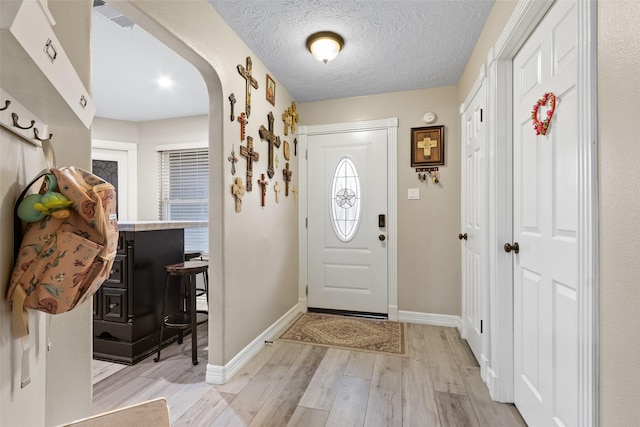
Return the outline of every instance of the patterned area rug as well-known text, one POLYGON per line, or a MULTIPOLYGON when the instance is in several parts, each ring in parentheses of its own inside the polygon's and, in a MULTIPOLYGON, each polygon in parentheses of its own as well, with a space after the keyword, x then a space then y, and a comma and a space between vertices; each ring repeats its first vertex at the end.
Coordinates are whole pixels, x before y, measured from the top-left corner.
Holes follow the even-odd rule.
POLYGON ((285 341, 312 344, 320 346, 333 347, 362 351, 402 356, 407 356, 406 324, 383 320, 377 320, 331 315, 308 313, 302 313, 281 336, 280 340, 285 341))

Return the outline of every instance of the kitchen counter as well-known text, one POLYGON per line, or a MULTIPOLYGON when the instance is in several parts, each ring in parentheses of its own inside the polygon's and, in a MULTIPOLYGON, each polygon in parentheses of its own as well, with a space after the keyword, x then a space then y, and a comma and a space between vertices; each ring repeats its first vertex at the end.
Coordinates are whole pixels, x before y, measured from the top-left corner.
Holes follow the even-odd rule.
POLYGON ((191 228, 208 227, 208 221, 119 221, 118 226, 120 231, 150 231, 159 230, 180 229, 191 228))
MULTIPOLYGON (((118 223, 119 231, 117 254, 109 277, 94 296, 93 329, 93 358, 132 365, 138 362, 157 350, 159 344, 162 310, 165 293, 166 276, 164 266, 183 262, 185 258, 184 247, 185 228, 208 227, 208 221, 123 221, 118 223)), ((167 290, 167 312, 176 312, 180 310, 182 298, 179 286, 169 286, 167 290)), ((176 338, 177 330, 170 330, 163 337, 163 346, 176 338)))

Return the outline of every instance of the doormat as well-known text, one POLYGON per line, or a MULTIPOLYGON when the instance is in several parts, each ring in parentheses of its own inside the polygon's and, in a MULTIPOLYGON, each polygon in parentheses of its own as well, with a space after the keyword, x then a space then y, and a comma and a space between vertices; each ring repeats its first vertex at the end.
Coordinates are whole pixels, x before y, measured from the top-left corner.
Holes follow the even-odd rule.
POLYGON ((320 346, 341 348, 345 349, 401 356, 407 356, 406 324, 398 322, 310 313, 302 313, 279 338, 282 341, 310 344, 320 346))

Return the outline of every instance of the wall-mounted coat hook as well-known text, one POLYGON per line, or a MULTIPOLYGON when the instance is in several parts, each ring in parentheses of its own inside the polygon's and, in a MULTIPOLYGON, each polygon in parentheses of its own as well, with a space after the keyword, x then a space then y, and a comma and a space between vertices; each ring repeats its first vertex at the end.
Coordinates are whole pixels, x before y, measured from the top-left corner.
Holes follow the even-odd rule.
POLYGON ((11 103, 11 101, 9 100, 5 100, 5 106, 2 108, 0 108, 0 111, 3 111, 7 109, 11 103))
POLYGON ((18 128, 20 129, 27 130, 32 128, 35 124, 35 120, 31 120, 30 122, 30 126, 26 127, 22 126, 18 123, 19 117, 17 113, 13 112, 11 115, 13 122, 13 126, 18 128))
POLYGON ((38 129, 34 127, 34 138, 39 141, 47 140, 51 140, 51 139, 53 135, 51 134, 49 134, 48 138, 44 138, 44 139, 39 137, 39 131, 38 129))

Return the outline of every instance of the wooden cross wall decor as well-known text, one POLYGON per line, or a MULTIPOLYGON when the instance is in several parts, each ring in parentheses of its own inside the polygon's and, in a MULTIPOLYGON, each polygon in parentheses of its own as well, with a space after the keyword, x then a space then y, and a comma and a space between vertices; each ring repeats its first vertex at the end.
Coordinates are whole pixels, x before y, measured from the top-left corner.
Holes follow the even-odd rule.
POLYGON ((275 199, 276 203, 279 203, 280 187, 279 183, 276 181, 274 184, 275 199))
POLYGON ((290 160, 290 147, 289 143, 285 140, 283 140, 283 155, 286 161, 290 160))
POLYGON ((235 208, 236 212, 241 212, 242 204, 242 198, 245 193, 245 188, 240 177, 235 178, 235 182, 232 186, 232 194, 235 198, 235 208))
POLYGON ((251 192, 252 190, 252 165, 255 160, 256 163, 259 159, 259 153, 254 151, 253 144, 253 139, 251 136, 247 136, 247 146, 240 146, 240 154, 247 159, 247 165, 246 178, 247 182, 246 187, 246 191, 251 192))
POLYGON ((299 116, 297 110, 297 106, 295 101, 292 101, 292 103, 290 107, 291 122, 291 130, 292 134, 295 134, 297 129, 296 124, 297 124, 299 120, 299 116))
POLYGON ((236 99, 234 93, 231 93, 231 94, 228 99, 229 99, 231 108, 230 120, 232 123, 235 119, 234 112, 234 108, 236 101, 236 99))
POLYGON ((245 110, 247 119, 250 115, 251 109, 251 87, 258 89, 258 83, 256 79, 252 76, 252 62, 251 57, 246 57, 246 69, 240 64, 237 65, 237 69, 239 73, 246 81, 246 87, 245 91, 246 93, 245 110))
POLYGON ((274 125, 274 117, 272 112, 269 112, 268 117, 268 121, 269 127, 268 131, 262 124, 259 130, 259 134, 261 138, 267 140, 269 145, 268 150, 268 165, 267 174, 271 179, 274 175, 274 151, 275 151, 274 147, 279 148, 281 144, 280 136, 275 136, 273 129, 274 125))
POLYGON ((244 141, 246 133, 246 126, 248 123, 247 117, 243 111, 238 117, 237 120, 240 124, 240 131, 241 141, 244 141))
POLYGON ((289 184, 291 180, 292 176, 292 171, 289 170, 289 162, 286 163, 286 167, 287 168, 283 169, 283 178, 285 182, 285 196, 287 196, 288 198, 289 192, 289 184))
POLYGON ((291 121, 291 117, 289 113, 289 108, 287 108, 282 115, 282 119, 284 123, 284 135, 287 136, 289 132, 289 127, 290 127, 292 123, 291 121))
POLYGON ((265 206, 266 186, 267 186, 269 181, 265 180, 265 175, 261 173, 261 179, 257 181, 259 182, 258 183, 261 187, 261 206, 263 207, 265 206))
POLYGON ((284 123, 284 135, 287 136, 290 128, 293 135, 296 131, 296 123, 300 120, 297 111, 297 107, 295 101, 293 101, 290 107, 285 110, 282 115, 282 119, 284 123))

